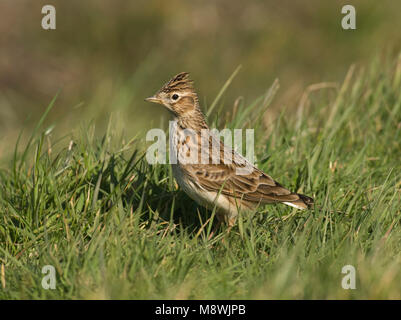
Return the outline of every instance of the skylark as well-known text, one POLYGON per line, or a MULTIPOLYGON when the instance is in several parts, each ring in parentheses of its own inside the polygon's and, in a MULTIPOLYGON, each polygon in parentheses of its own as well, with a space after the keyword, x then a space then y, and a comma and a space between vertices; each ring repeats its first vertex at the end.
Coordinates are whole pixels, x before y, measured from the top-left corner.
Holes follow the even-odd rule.
POLYGON ((184 72, 178 74, 167 83, 153 96, 145 100, 164 105, 175 117, 174 125, 170 128, 170 161, 172 153, 176 157, 172 164, 173 174, 179 185, 189 196, 199 204, 209 209, 216 208, 216 213, 219 223, 226 222, 230 227, 234 225, 239 211, 253 211, 260 205, 275 203, 282 203, 300 209, 307 209, 313 205, 313 199, 307 196, 289 191, 271 177, 257 168, 244 157, 226 145, 217 137, 212 134, 205 134, 209 129, 199 105, 198 98, 193 86, 193 81, 189 79, 189 74, 184 72))

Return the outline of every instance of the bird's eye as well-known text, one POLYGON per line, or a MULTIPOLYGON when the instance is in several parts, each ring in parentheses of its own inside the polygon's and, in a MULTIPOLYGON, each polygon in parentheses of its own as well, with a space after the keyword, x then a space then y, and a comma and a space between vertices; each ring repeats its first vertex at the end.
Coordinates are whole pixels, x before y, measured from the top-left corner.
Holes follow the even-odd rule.
POLYGON ((173 100, 177 100, 179 97, 179 95, 177 94, 173 94, 172 97, 173 100))

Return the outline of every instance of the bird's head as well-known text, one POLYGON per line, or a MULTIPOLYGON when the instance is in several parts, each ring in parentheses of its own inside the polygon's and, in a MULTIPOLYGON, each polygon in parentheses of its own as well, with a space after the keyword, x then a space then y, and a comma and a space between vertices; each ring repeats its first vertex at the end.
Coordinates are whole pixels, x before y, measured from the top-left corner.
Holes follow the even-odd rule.
POLYGON ((198 98, 193 86, 193 81, 189 79, 189 73, 183 72, 178 74, 174 77, 168 82, 155 94, 151 97, 144 100, 164 105, 166 107, 177 116, 182 116, 198 107, 198 98))

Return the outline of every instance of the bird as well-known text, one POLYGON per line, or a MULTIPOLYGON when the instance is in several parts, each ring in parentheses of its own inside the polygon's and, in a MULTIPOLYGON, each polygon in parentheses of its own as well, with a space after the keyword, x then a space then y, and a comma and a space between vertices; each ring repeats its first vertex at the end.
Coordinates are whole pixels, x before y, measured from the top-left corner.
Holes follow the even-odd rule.
POLYGON ((210 210, 214 210, 218 223, 215 229, 225 222, 229 228, 234 226, 240 211, 248 212, 257 210, 259 206, 267 204, 280 203, 303 210, 313 207, 314 201, 311 197, 288 190, 270 176, 251 163, 243 156, 225 144, 215 135, 211 134, 204 115, 200 107, 198 96, 194 87, 194 83, 189 77, 189 73, 181 72, 168 81, 164 86, 151 97, 144 100, 163 105, 171 112, 174 118, 173 124, 170 128, 170 159, 173 175, 181 189, 191 198, 200 205, 210 210))

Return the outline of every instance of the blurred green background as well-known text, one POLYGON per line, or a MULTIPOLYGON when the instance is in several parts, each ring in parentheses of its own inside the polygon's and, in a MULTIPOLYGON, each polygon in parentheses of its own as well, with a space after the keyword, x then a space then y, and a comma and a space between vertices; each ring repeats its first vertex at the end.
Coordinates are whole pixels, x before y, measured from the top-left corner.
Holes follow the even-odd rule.
POLYGON ((277 77, 280 81, 281 87, 267 117, 274 117, 274 110, 297 108, 303 90, 312 83, 341 81, 351 63, 361 63, 377 55, 399 53, 401 46, 401 2, 392 0, 328 1, 313 0, 251 1, 228 0, 212 1, 94 0, 76 1, 0 0, 0 156, 10 152, 22 128, 28 133, 59 89, 60 93, 48 122, 56 125, 56 132, 60 135, 70 132, 80 124, 95 120, 98 130, 103 130, 112 112, 117 115, 113 118, 130 135, 161 124, 161 119, 168 120, 168 114, 160 107, 144 102, 144 98, 152 94, 173 75, 182 71, 190 72, 196 83, 202 106, 210 105, 223 85, 238 65, 242 65, 242 69, 224 96, 223 101, 228 111, 240 95, 249 102, 264 93, 277 77), (46 4, 55 5, 57 12, 57 30, 43 30, 41 26, 41 7, 46 4), (357 30, 343 30, 341 26, 341 7, 346 4, 354 4, 357 14, 357 30))

